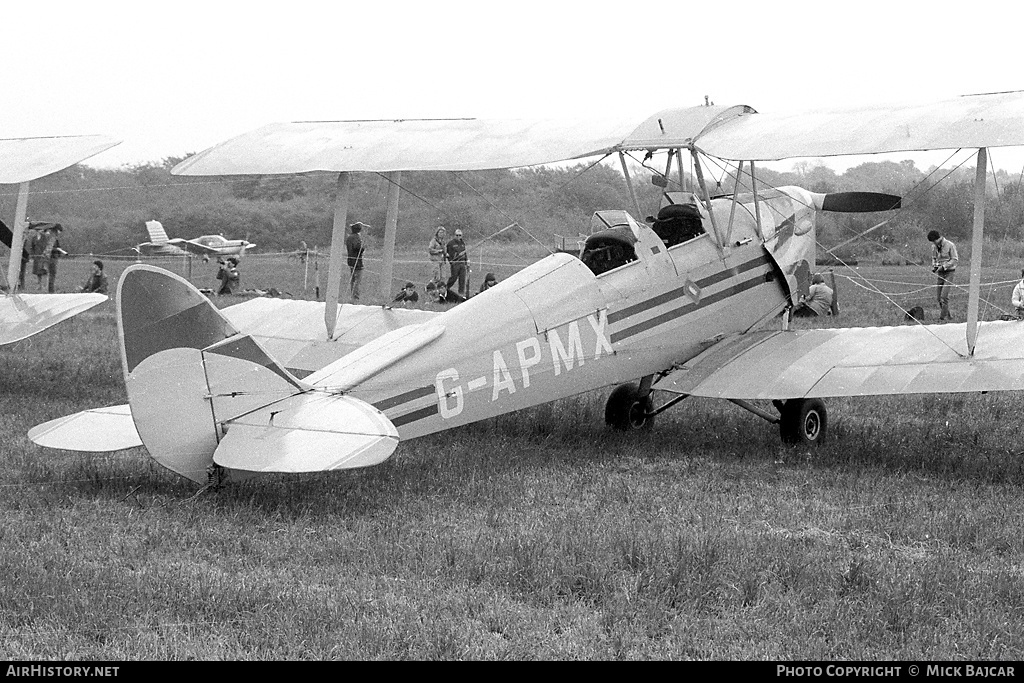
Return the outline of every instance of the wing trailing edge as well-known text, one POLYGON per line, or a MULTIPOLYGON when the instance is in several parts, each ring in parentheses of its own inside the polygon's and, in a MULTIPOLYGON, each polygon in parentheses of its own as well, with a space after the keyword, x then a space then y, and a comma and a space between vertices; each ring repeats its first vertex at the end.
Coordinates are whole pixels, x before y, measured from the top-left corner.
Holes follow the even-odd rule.
POLYGON ((10 344, 29 337, 95 306, 107 300, 107 296, 96 293, 82 293, 78 294, 18 294, 0 297, 0 345, 10 344))
POLYGON ((974 356, 968 354, 964 341, 966 323, 939 325, 907 325, 891 327, 812 329, 750 333, 727 338, 664 378, 657 388, 693 395, 729 399, 776 399, 1024 390, 1024 321, 994 321, 982 323, 974 356))

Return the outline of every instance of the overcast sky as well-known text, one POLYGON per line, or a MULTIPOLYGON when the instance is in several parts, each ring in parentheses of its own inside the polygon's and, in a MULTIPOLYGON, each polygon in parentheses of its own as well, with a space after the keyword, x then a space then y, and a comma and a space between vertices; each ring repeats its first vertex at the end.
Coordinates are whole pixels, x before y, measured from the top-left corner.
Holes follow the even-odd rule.
MULTIPOLYGON (((176 0, 168 2, 37 2, 5 5, 0 136, 104 133, 124 140, 123 144, 88 161, 90 165, 111 167, 186 155, 272 121, 434 117, 636 116, 638 121, 663 108, 701 104, 707 94, 715 104, 747 104, 764 112, 871 103, 935 100, 963 94, 1024 88, 1024 12, 1011 2, 946 3, 889 1, 823 2, 725 0, 721 2, 572 2, 520 0, 505 3, 434 0, 429 2, 276 1, 267 3, 176 0)), ((995 149, 993 162, 1005 168, 1011 155, 995 149)))

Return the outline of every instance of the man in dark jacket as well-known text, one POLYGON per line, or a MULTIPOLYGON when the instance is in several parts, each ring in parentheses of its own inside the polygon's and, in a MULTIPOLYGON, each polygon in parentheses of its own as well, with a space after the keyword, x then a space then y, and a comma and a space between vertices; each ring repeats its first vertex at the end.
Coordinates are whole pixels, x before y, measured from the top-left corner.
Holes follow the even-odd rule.
POLYGON ((359 301, 360 283, 363 267, 363 257, 365 249, 360 234, 365 224, 357 222, 350 225, 351 234, 346 238, 345 243, 347 254, 347 261, 351 271, 350 280, 350 289, 351 299, 354 301, 359 301))
POLYGON ((466 285, 468 266, 467 248, 463 239, 463 233, 461 229, 456 229, 453 238, 447 242, 445 250, 447 259, 450 264, 450 276, 446 283, 446 287, 450 292, 454 283, 458 280, 458 294, 463 300, 467 297, 466 285))

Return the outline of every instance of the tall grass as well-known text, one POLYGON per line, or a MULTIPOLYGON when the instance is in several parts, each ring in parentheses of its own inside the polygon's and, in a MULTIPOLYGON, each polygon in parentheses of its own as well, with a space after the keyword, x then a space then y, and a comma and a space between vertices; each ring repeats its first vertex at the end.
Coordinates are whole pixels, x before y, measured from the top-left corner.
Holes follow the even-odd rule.
MULTIPOLYGON (((0 482, 0 656, 23 659, 1021 659, 1024 618, 1024 512, 1019 504, 1024 475, 1017 417, 1023 408, 1019 394, 860 398, 830 401, 831 439, 815 451, 780 446, 776 428, 727 403, 694 398, 657 417, 654 428, 625 434, 603 428, 603 390, 401 444, 393 459, 376 468, 334 473, 265 476, 205 492, 153 464, 141 449, 103 455, 45 451, 23 436, 30 425, 86 407, 124 402, 111 303, 35 337, 0 350, 0 458, 5 470, 0 482)), ((859 289, 840 284, 846 325, 895 323, 894 315, 877 321, 877 304, 859 289)))

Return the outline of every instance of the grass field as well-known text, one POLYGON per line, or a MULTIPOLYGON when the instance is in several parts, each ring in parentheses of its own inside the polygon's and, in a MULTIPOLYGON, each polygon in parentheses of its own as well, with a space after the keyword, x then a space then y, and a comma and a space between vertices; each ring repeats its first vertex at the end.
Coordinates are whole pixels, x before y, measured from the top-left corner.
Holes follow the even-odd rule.
MULTIPOLYGON (((28 443, 24 433, 34 424, 91 406, 124 403, 112 302, 28 340, 0 349, 0 516, 0 656, 9 659, 688 659, 1018 660, 1024 658, 1024 446, 1020 439, 1021 395, 1009 393, 830 400, 830 439, 815 451, 780 446, 777 428, 728 403, 692 398, 658 417, 653 429, 623 435, 604 428, 602 391, 401 444, 390 461, 371 470, 266 477, 206 492, 153 464, 141 449, 101 456, 47 451, 28 443)), ((820 323, 850 325, 902 324, 899 311, 852 280, 867 277, 905 306, 923 303, 934 320, 927 270, 865 265, 856 271, 837 270, 842 317, 820 323)), ((301 296, 305 264, 282 256, 243 260, 243 288, 275 288, 301 296)), ((986 271, 984 295, 1007 309, 1016 263, 986 271)), ((67 291, 85 277, 85 259, 64 263, 60 281, 67 291)), ((428 266, 410 258, 395 277, 423 282, 428 266)), ((477 267, 506 274, 515 266, 496 257, 477 267)), ((195 263, 192 279, 212 281, 214 265, 195 263)), ((967 295, 957 293, 952 310, 963 319, 967 295)), ((125 265, 111 261, 112 277, 125 265)))

